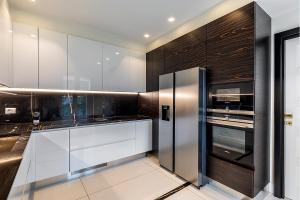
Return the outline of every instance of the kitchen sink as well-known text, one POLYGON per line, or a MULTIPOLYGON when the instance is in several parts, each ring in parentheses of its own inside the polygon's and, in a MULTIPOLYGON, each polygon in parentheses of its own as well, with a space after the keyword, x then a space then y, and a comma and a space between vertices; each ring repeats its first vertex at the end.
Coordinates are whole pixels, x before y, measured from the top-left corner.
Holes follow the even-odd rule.
POLYGON ((11 151, 14 146, 18 140, 19 138, 19 136, 11 136, 9 137, 0 137, 0 153, 7 152, 11 151))

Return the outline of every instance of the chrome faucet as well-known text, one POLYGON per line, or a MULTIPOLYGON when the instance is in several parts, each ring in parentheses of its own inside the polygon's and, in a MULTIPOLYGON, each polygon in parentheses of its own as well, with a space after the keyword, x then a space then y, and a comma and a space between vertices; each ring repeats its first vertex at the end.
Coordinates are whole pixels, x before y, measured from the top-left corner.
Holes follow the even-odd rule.
POLYGON ((68 100, 70 108, 70 113, 72 114, 73 118, 73 123, 75 126, 77 121, 76 118, 76 114, 73 110, 71 100, 69 93, 68 94, 68 100))

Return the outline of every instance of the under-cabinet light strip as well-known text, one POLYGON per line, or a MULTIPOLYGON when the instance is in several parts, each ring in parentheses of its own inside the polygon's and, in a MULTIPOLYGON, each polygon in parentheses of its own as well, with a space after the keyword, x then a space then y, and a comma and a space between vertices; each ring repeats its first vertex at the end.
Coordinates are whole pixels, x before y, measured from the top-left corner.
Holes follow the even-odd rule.
POLYGON ((117 94, 132 95, 136 95, 139 93, 137 92, 121 92, 103 91, 93 91, 75 90, 68 90, 50 89, 42 89, 24 88, 1 88, 0 86, 0 92, 4 93, 11 92, 28 92, 45 93, 65 93, 82 94, 117 94))

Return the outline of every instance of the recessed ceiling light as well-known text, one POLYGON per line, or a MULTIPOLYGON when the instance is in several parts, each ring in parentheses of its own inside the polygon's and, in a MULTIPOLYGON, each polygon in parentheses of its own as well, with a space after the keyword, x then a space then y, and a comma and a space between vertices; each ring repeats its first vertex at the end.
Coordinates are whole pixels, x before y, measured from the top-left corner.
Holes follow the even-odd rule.
POLYGON ((37 1, 35 0, 28 0, 33 3, 37 1))
POLYGON ((98 65, 102 64, 100 63, 102 62, 97 62, 98 65))
POLYGON ((168 20, 170 23, 174 22, 175 20, 175 18, 173 17, 169 17, 168 20))
POLYGON ((147 34, 144 34, 145 39, 146 38, 149 38, 150 36, 150 35, 146 33, 147 34))
POLYGON ((14 30, 9 30, 9 33, 12 33, 13 31, 14 30))
POLYGON ((106 60, 107 61, 109 61, 111 59, 107 57, 106 60))
POLYGON ((119 52, 115 52, 116 55, 119 55, 121 53, 119 52))

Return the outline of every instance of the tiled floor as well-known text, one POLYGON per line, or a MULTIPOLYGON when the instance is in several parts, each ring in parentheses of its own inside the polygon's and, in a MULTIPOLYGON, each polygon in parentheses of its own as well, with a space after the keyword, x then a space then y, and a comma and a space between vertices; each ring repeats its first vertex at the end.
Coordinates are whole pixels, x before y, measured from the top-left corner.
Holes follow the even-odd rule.
MULTIPOLYGON (((32 199, 37 200, 102 200, 152 200, 160 196, 184 183, 185 182, 159 167, 157 160, 151 156, 117 166, 101 170, 95 173, 71 180, 44 186, 37 186, 32 195, 32 199)), ((182 190, 167 198, 169 200, 231 200, 240 199, 224 192, 209 184, 199 190, 192 186, 190 186, 182 190)), ((272 198, 267 199, 271 200, 272 198)))

